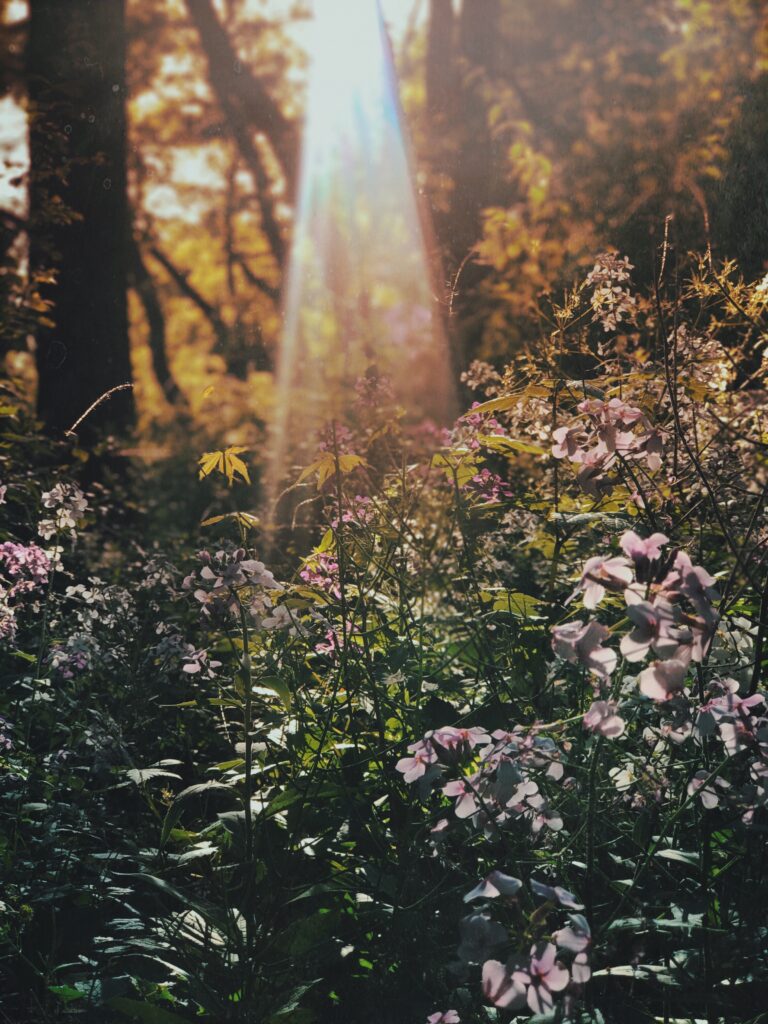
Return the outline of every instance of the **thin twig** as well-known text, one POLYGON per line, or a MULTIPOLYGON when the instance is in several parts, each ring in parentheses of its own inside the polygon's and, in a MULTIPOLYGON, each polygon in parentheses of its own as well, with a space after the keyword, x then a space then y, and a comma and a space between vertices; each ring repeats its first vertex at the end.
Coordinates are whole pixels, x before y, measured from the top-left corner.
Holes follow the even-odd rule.
POLYGON ((80 425, 96 408, 109 399, 116 393, 129 389, 133 389, 133 383, 123 383, 112 388, 104 393, 89 406, 86 410, 65 433, 65 436, 73 436, 80 425))

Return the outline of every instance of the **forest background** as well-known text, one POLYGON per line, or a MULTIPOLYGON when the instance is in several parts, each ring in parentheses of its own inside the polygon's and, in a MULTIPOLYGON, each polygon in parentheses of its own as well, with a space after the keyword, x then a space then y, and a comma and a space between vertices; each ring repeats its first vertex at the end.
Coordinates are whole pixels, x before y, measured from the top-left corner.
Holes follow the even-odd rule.
MULTIPOLYGON (((102 392, 129 381, 136 385, 95 412, 86 427, 138 425, 145 455, 191 436, 256 442, 269 412, 300 145, 308 11, 299 4, 244 2, 39 2, 31 5, 3 3, 3 160, 2 261, 3 347, 8 367, 37 387, 39 413, 52 431, 62 433, 102 392)), ((651 280, 654 248, 668 232, 683 252, 710 244, 718 259, 734 258, 748 280, 762 275, 768 236, 764 175, 768 162, 768 83, 765 8, 758 0, 658 0, 640 5, 554 0, 535 5, 495 0, 393 4, 395 50, 407 129, 412 137, 418 187, 432 211, 443 287, 442 302, 460 369, 476 357, 502 358, 530 337, 542 297, 589 266, 596 252, 609 248, 632 253, 639 285, 651 280)), ((338 38, 341 51, 355 40, 338 38)))
MULTIPOLYGON (((768 280, 768 10, 761 0, 384 0, 416 190, 428 215, 435 312, 448 339, 460 415, 449 427, 401 405, 377 373, 362 374, 324 434, 299 402, 282 412, 305 442, 302 465, 283 465, 290 510, 271 532, 259 518, 278 399, 274 377, 283 333, 308 89, 310 5, 271 0, 0 0, 0 649, 0 1019, 18 1024, 88 1021, 393 1024, 515 1020, 601 1024, 765 1024, 768 791, 765 354, 768 280)), ((339 29, 322 44, 341 67, 361 42, 345 29, 344 0, 324 0, 339 29)))

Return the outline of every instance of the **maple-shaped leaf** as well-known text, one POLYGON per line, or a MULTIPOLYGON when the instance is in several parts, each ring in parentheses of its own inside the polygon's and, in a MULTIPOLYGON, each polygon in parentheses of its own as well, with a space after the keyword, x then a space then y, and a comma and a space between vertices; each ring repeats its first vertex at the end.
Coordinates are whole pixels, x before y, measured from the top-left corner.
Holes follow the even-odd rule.
POLYGON ((251 483, 248 469, 245 463, 239 456, 242 452, 246 451, 247 447, 237 446, 231 446, 223 450, 204 453, 198 461, 200 466, 199 479, 203 479, 215 471, 221 472, 227 479, 231 487, 236 476, 240 476, 247 483, 251 483))
POLYGON ((319 490, 327 480, 336 473, 337 469, 342 475, 346 475, 359 466, 364 464, 364 460, 361 456, 353 454, 342 454, 337 457, 332 451, 322 453, 320 457, 304 469, 296 482, 301 483, 313 475, 317 475, 317 484, 319 490))

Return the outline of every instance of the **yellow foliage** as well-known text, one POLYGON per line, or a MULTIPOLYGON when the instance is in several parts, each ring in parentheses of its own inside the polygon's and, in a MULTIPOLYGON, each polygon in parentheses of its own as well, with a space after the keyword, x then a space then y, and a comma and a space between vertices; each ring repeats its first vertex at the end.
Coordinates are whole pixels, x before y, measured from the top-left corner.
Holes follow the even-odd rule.
POLYGON ((230 486, 234 483, 235 478, 239 476, 247 483, 251 483, 247 466, 239 456, 246 448, 242 446, 233 446, 222 450, 204 453, 198 461, 200 466, 199 479, 203 479, 212 473, 217 471, 225 475, 230 486))

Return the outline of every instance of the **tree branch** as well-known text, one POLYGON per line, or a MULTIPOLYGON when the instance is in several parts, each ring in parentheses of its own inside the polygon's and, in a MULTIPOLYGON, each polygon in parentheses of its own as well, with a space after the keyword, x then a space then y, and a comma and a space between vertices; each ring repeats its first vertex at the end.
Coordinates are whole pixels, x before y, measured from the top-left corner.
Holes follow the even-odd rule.
POLYGON ((156 245, 149 249, 151 254, 163 267, 175 283, 182 294, 195 304, 212 326, 218 342, 226 351, 231 335, 230 329, 219 313, 190 283, 188 279, 188 274, 177 268, 170 260, 156 245))
POLYGON ((131 235, 129 239, 130 279, 144 310, 148 328, 148 340, 155 376, 166 398, 171 404, 187 406, 186 398, 178 386, 170 367, 167 357, 165 319, 152 277, 144 262, 138 242, 131 235))
POLYGON ((218 19, 210 0, 185 0, 188 13, 197 30, 208 63, 210 82, 244 160, 254 179, 261 203, 263 227, 277 261, 282 266, 286 255, 286 248, 275 212, 275 203, 269 193, 271 185, 261 152, 253 137, 254 132, 261 132, 267 138, 285 177, 288 192, 292 193, 295 187, 298 143, 295 125, 286 118, 261 81, 239 60, 226 31, 218 19))

